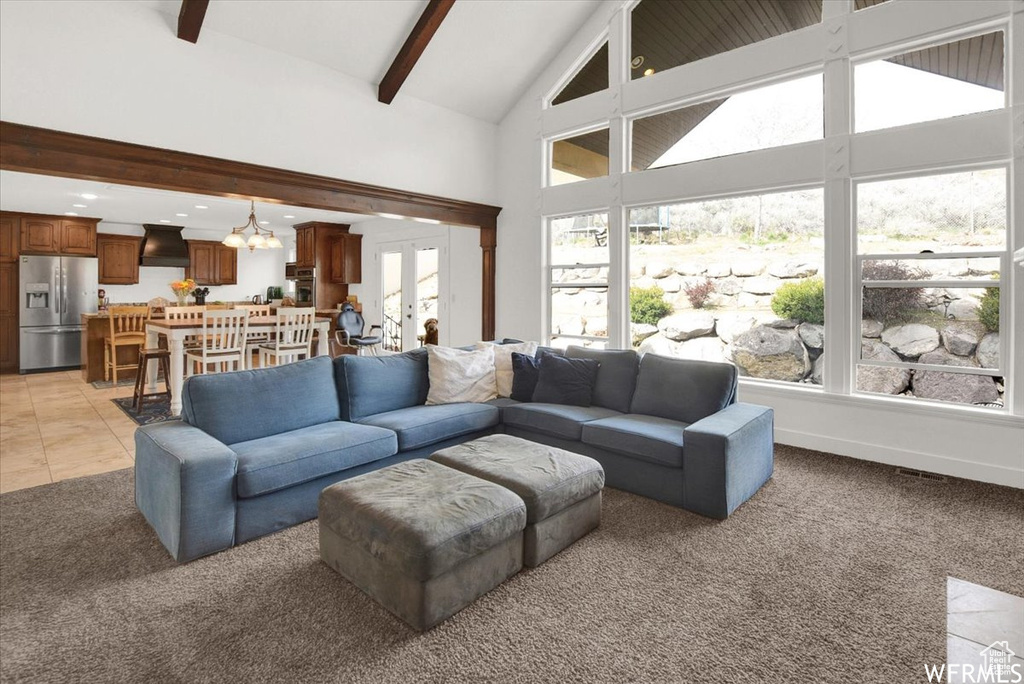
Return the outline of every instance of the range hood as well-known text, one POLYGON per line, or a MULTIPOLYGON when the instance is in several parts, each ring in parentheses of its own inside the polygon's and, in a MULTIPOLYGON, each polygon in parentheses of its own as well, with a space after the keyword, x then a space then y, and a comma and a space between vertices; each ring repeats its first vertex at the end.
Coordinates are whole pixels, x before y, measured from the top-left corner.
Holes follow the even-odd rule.
POLYGON ((189 267, 189 252, 188 247, 181 234, 184 226, 174 226, 154 224, 144 224, 145 233, 141 245, 140 265, 145 266, 174 267, 189 267))

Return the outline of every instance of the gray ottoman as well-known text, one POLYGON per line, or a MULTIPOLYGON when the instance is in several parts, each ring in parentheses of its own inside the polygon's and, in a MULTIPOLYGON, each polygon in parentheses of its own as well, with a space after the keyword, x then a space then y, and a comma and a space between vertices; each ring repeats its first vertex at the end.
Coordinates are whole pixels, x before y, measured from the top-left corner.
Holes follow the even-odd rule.
POLYGON ((345 480, 323 490, 319 499, 319 534, 321 559, 413 628, 424 631, 445 620, 522 569, 523 532, 527 516, 523 500, 505 488, 421 458, 345 480))
POLYGON ((500 485, 516 493, 527 505, 527 523, 524 535, 524 565, 536 567, 600 525, 601 507, 601 493, 605 478, 602 466, 594 459, 557 448, 502 434, 496 434, 438 451, 431 456, 431 460, 500 485))

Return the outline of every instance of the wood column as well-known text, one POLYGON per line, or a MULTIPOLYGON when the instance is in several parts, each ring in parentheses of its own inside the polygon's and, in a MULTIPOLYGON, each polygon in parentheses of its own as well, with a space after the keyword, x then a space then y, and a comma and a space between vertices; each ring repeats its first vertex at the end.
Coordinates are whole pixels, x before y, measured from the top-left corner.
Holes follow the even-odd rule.
POLYGON ((480 244, 482 251, 482 340, 493 340, 495 335, 496 319, 496 262, 495 258, 497 233, 496 225, 480 226, 480 244))

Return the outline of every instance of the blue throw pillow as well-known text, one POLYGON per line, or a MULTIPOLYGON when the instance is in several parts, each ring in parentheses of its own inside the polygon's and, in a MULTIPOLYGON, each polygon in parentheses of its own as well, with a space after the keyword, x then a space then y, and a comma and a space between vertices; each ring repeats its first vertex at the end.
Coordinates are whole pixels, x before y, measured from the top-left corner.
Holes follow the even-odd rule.
POLYGON ((561 404, 588 407, 592 404, 593 390, 600 364, 597 360, 570 358, 553 354, 541 355, 538 381, 533 396, 533 402, 561 404))
POLYGON ((510 398, 521 402, 531 402, 539 376, 539 358, 514 352, 511 355, 513 371, 513 383, 510 398))

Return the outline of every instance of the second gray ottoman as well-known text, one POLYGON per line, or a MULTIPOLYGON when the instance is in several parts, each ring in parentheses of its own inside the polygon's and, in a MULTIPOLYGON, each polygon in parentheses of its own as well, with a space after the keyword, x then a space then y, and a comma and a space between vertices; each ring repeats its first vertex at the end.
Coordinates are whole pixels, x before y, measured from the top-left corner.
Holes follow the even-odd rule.
POLYGON ((524 565, 536 567, 600 525, 601 507, 601 493, 605 479, 603 468, 596 460, 561 449, 498 433, 438 451, 429 458, 434 461, 505 487, 519 495, 527 505, 527 523, 524 535, 524 565))
POLYGON ((346 480, 322 490, 319 500, 320 553, 322 560, 411 626, 422 631, 440 623, 522 569, 523 532, 527 514, 522 500, 506 488, 423 459, 405 462, 346 480))

